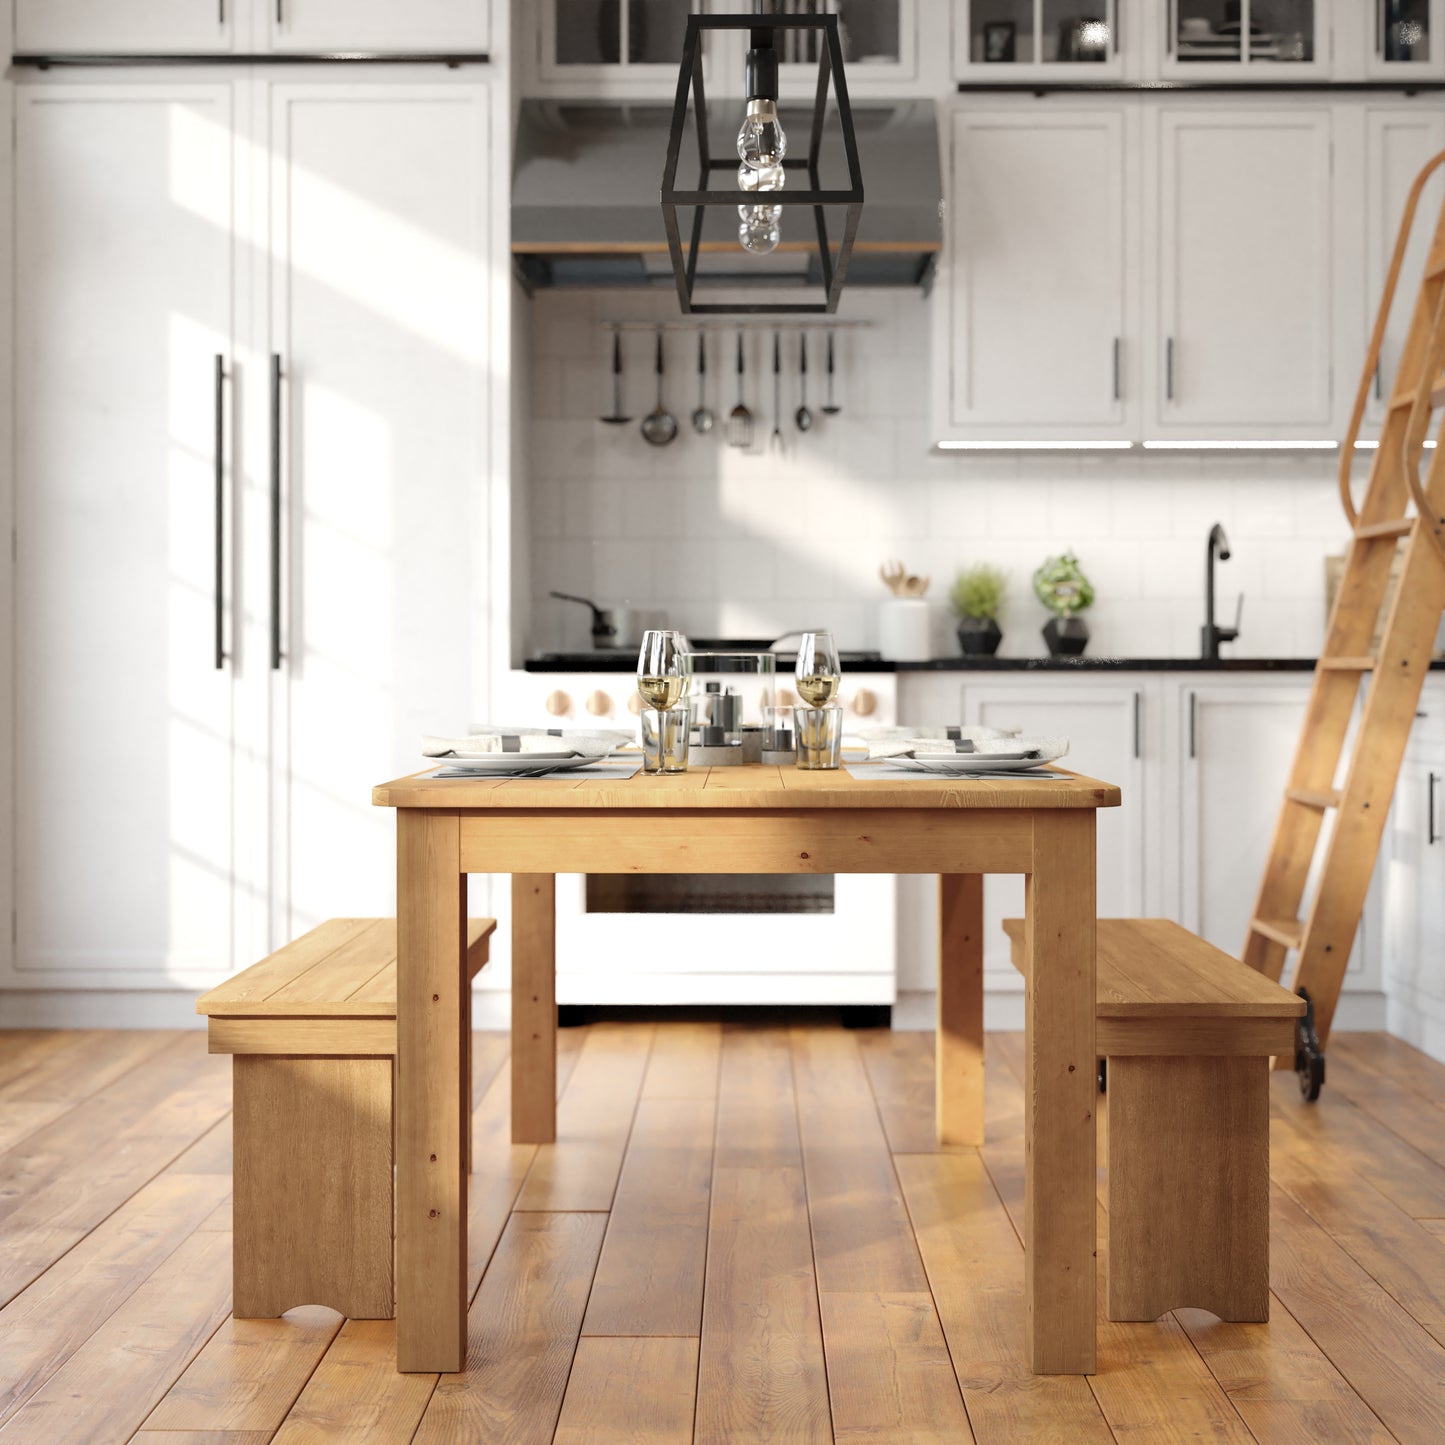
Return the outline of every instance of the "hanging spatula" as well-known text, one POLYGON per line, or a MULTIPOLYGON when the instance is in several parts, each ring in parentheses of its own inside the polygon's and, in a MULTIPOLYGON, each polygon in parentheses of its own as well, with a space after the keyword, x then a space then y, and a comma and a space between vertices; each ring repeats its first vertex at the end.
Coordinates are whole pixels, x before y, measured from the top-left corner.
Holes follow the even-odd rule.
POLYGON ((728 416, 728 445, 742 450, 751 447, 753 436, 753 415, 746 406, 743 399, 744 361, 743 334, 740 330, 737 337, 737 349, 736 368, 738 380, 738 402, 728 416))

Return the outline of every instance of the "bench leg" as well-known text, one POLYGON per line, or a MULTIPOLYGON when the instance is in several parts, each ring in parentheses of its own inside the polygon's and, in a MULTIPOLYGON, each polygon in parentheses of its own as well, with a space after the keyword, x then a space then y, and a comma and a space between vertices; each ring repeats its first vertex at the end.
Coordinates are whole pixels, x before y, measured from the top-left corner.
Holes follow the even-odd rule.
POLYGON ((1233 1323, 1266 1321, 1269 1313, 1268 1241, 1269 1215, 1268 1059, 1260 1057, 1114 1057, 1108 1060, 1108 1318, 1121 1321, 1153 1320, 1174 1308, 1199 1307, 1233 1323))
POLYGON ((352 1318, 393 1317, 392 1058, 323 1058, 294 1056, 237 1055, 234 1059, 233 1312, 237 1318, 273 1318, 298 1305, 321 1304, 352 1318))
POLYGON ((513 875, 512 886, 512 942, 511 1137, 513 1143, 541 1144, 556 1142, 556 1052, 557 1017, 555 985, 555 874, 513 875))
POLYGON ((936 1043, 936 1132, 939 1145, 981 1146, 984 1142, 983 933, 983 879, 982 875, 939 874, 939 960, 936 1043))

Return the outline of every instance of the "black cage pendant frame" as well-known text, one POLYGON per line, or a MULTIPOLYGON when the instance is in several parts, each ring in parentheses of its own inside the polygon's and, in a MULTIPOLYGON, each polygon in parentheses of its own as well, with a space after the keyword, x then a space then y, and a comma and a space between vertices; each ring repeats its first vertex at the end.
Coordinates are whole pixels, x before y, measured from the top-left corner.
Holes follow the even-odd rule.
POLYGON ((837 15, 690 15, 688 21, 661 190, 661 205, 681 308, 684 314, 835 314, 865 198, 844 71, 837 15), (711 173, 720 170, 736 175, 736 159, 716 160, 710 154, 702 65, 702 32, 709 30, 787 30, 820 30, 822 43, 807 158, 783 158, 784 170, 807 172, 809 188, 803 191, 768 191, 764 202, 759 194, 710 188, 711 173), (706 207, 746 204, 751 200, 756 204, 813 208, 824 301, 817 303, 700 304, 692 300, 706 207), (822 190, 818 172, 830 81, 837 107, 850 183, 848 190, 822 190), (699 183, 696 191, 677 190, 676 179, 691 93, 698 136, 699 183), (830 250, 824 206, 848 208, 836 261, 830 250), (690 244, 684 252, 678 218, 678 207, 694 207, 690 244))

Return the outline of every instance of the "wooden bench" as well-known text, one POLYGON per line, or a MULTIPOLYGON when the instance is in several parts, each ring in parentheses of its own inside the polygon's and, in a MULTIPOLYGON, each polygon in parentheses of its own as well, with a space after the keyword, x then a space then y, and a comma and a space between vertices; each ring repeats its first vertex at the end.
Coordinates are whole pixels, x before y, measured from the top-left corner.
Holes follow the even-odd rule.
MULTIPOLYGON (((233 1055, 233 1314, 240 1318, 271 1318, 301 1304, 324 1304, 352 1318, 393 1317, 393 1075, 396 1051, 396 926, 394 918, 330 920, 201 996, 196 1012, 208 1016, 209 1051, 233 1055)), ((468 922, 467 964, 469 980, 486 964, 494 919, 468 922)))
MULTIPOLYGON (((1229 1321, 1263 1321, 1268 1318, 1269 1150, 1269 1075, 1271 1055, 1293 1054, 1295 1021, 1305 1010, 1305 1001, 1170 920, 1098 920, 1096 1050, 1107 1062, 1108 1190, 1108 1317, 1112 1320, 1152 1320, 1177 1307, 1198 1307, 1229 1321)), ((1024 921, 1005 920, 1015 966, 1024 971, 1024 921)))

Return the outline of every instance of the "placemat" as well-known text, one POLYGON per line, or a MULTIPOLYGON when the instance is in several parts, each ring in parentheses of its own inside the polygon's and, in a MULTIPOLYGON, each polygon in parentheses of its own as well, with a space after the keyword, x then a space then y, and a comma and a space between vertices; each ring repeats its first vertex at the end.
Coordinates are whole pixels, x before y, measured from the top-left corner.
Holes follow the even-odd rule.
POLYGON ((642 769, 641 756, 631 759, 611 760, 580 767, 553 771, 530 776, 498 779, 495 775, 486 775, 459 769, 442 767, 423 776, 429 779, 464 779, 496 781, 531 781, 597 779, 624 780, 632 777, 642 769))
POLYGON ((1044 768, 1016 771, 984 772, 948 775, 912 770, 884 761, 854 765, 845 764, 846 771, 854 778, 866 781, 937 781, 943 779, 951 783, 973 781, 1064 780, 1067 775, 1044 768))

